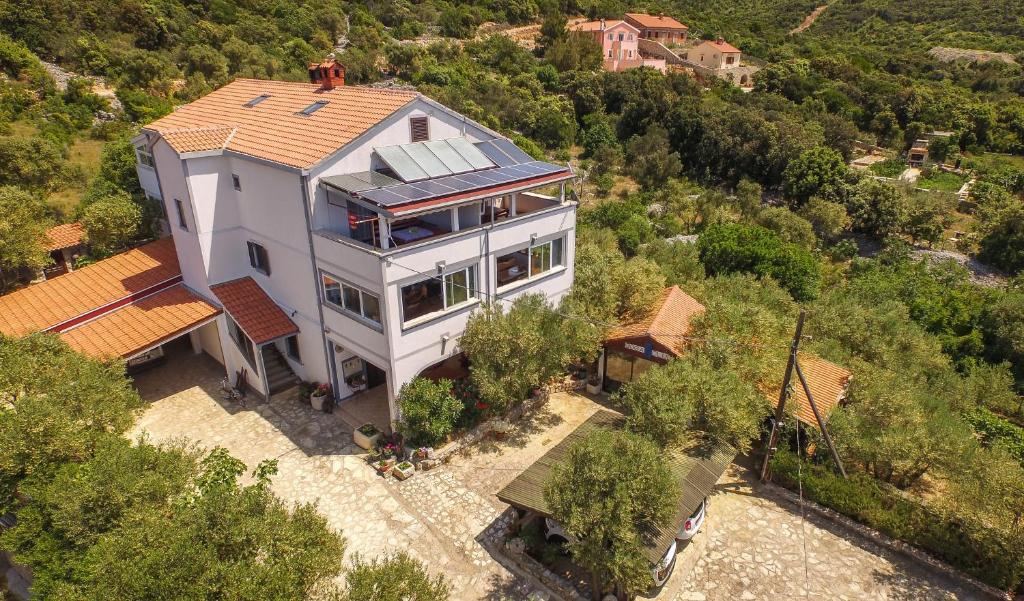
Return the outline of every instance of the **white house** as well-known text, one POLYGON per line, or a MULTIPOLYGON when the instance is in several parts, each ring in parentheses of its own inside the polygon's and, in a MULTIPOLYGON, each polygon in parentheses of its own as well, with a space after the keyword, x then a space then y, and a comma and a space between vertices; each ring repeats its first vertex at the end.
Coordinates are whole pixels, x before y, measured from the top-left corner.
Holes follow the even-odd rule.
POLYGON ((506 138, 416 92, 344 85, 344 67, 332 60, 310 68, 311 84, 239 79, 145 127, 136 139, 139 180, 149 196, 164 201, 185 286, 224 311, 218 318, 220 359, 231 379, 244 372, 248 385, 267 396, 293 384, 292 373, 308 381, 330 382, 340 404, 369 387, 396 419, 396 391, 425 369, 458 353, 458 340, 473 309, 486 299, 507 302, 526 292, 541 292, 557 304, 572 283, 576 205, 565 196, 565 182, 574 177, 569 168, 533 159, 506 138))

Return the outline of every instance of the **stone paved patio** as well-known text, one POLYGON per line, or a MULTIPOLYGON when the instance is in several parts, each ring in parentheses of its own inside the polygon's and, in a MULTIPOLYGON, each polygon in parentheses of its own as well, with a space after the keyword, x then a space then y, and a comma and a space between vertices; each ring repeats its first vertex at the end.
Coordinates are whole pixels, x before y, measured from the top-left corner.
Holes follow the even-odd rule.
MULTIPOLYGON (((404 549, 453 582, 453 599, 521 599, 539 587, 533 580, 512 573, 481 544, 485 532, 507 509, 493 494, 600 407, 583 395, 557 394, 527 422, 514 429, 504 442, 487 441, 443 466, 402 482, 377 476, 351 441, 351 428, 336 415, 313 412, 309 406, 290 399, 242 405, 219 399, 220 366, 205 356, 175 356, 169 365, 138 375, 137 386, 150 404, 136 426, 135 434, 145 431, 157 441, 186 436, 205 447, 224 446, 251 467, 264 458, 278 458, 280 471, 274 480, 275 493, 292 502, 316 502, 333 527, 341 529, 348 540, 348 552, 373 556, 389 550, 404 549)), ((710 505, 701 552, 673 575, 661 598, 675 597, 678 601, 786 598, 873 599, 972 599, 970 592, 905 560, 873 547, 830 524, 809 517, 801 526, 799 513, 767 492, 752 486, 737 468, 721 480, 710 505), (807 547, 806 578, 803 546, 805 535, 807 547)))

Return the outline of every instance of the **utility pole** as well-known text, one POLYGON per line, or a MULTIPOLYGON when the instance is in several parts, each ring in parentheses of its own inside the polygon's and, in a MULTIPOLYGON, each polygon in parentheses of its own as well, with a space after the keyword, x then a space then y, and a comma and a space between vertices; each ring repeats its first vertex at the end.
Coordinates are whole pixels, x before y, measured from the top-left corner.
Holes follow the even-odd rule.
POLYGON ((806 311, 801 309, 792 343, 778 402, 761 472, 761 480, 766 481, 769 476, 769 470, 771 457, 777 445, 780 425, 785 415, 785 403, 789 395, 789 388, 802 334, 806 311))
POLYGON ((838 470, 845 480, 847 475, 840 459, 837 451, 829 434, 823 419, 817 407, 798 361, 794 361, 795 368, 800 381, 823 436, 838 470))

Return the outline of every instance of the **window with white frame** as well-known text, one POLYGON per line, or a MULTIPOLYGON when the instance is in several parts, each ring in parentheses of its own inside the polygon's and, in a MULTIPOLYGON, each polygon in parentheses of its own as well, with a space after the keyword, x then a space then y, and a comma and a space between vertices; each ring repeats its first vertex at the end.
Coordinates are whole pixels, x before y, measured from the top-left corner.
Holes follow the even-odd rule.
POLYGON ((380 325, 381 321, 379 297, 338 279, 323 273, 322 278, 324 293, 324 300, 328 305, 341 310, 355 317, 380 325))
POLYGON ((155 161, 152 154, 145 145, 139 145, 135 147, 137 158, 139 163, 149 168, 155 169, 155 161))
POLYGON ((556 239, 522 248, 496 258, 496 276, 498 289, 516 282, 540 276, 565 264, 564 255, 564 238, 556 239))
POLYGON ((476 265, 445 273, 442 277, 431 278, 401 287, 403 319, 407 322, 451 309, 477 298, 478 294, 476 287, 476 265))

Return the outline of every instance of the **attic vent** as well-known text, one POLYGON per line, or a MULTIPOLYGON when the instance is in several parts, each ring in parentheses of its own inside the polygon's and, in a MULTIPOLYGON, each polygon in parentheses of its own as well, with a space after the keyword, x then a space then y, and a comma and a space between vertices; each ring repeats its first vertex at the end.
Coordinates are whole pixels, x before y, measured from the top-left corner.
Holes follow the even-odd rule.
POLYGON ((270 94, 262 94, 258 96, 245 103, 244 106, 249 108, 254 107, 270 97, 270 94))
POLYGON ((320 109, 327 104, 327 101, 316 101, 302 110, 298 114, 302 116, 308 116, 320 109))
POLYGON ((428 117, 422 116, 410 117, 411 142, 421 142, 429 140, 429 128, 428 117))

